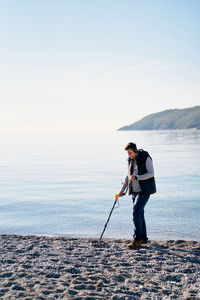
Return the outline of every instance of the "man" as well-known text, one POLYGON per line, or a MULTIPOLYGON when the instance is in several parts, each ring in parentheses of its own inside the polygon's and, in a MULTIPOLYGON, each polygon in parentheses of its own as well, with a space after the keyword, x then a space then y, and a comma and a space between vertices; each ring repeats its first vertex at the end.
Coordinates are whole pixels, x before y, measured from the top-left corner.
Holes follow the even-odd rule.
POLYGON ((146 224, 144 216, 144 208, 146 204, 149 199, 150 195, 156 192, 156 187, 154 175, 154 171, 153 162, 151 157, 148 152, 141 149, 138 150, 135 143, 130 142, 126 145, 125 149, 128 155, 128 174, 125 179, 123 186, 121 190, 118 194, 119 198, 120 197, 126 194, 124 192, 127 187, 130 196, 132 194, 133 204, 133 218, 134 228, 133 241, 128 245, 130 249, 134 249, 138 248, 142 244, 146 244, 148 239, 146 229, 146 224))

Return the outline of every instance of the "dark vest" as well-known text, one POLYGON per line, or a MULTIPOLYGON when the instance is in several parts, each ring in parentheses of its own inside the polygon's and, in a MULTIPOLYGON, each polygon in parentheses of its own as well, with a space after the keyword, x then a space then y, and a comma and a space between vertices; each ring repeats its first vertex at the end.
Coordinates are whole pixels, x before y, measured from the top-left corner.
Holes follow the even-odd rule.
MULTIPOLYGON (((138 152, 137 156, 135 158, 138 168, 138 175, 140 175, 144 174, 148 172, 145 165, 147 157, 149 156, 152 159, 148 152, 143 150, 144 149, 139 149, 138 152)), ((139 180, 139 183, 142 190, 143 194, 148 195, 146 194, 151 194, 156 193, 156 187, 155 178, 153 177, 150 178, 145 180, 139 180)), ((133 161, 129 156, 128 160, 128 164, 132 163, 131 164, 130 169, 130 174, 134 173, 133 172, 133 161)), ((131 184, 129 184, 129 195, 133 193, 131 184)))

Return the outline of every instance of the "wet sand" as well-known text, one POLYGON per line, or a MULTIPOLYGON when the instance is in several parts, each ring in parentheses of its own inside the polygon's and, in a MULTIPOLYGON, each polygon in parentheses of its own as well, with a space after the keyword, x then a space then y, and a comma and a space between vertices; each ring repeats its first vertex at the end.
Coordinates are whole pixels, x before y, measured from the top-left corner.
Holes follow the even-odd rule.
POLYGON ((131 239, 118 239, 104 238, 102 244, 97 243, 98 239, 90 238, 56 237, 27 235, 25 236, 19 235, 1 234, 0 239, 0 299, 85 299, 89 300, 96 299, 128 300, 139 299, 147 299, 151 300, 164 299, 200 299, 200 242, 179 240, 157 241, 150 240, 147 244, 143 245, 137 250, 130 250, 127 246, 131 239))

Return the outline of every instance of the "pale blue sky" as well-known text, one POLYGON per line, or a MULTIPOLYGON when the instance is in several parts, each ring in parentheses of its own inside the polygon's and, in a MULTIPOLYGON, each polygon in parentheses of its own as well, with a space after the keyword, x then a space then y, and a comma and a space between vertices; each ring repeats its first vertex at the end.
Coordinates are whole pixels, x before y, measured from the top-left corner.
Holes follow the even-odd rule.
POLYGON ((129 1, 125 0, 117 1, 74 0, 68 1, 52 0, 6 0, 0 2, 0 37, 1 41, 0 54, 0 132, 30 131, 41 131, 104 130, 115 130, 124 125, 130 124, 148 114, 171 108, 183 108, 200 104, 200 60, 199 56, 200 50, 200 0, 147 0, 129 1))

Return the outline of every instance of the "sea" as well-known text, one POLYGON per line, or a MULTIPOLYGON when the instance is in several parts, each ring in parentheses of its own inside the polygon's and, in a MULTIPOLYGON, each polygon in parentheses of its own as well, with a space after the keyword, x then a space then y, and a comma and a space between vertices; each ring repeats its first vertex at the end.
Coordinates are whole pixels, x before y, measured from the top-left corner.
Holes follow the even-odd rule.
MULTIPOLYGON (((0 234, 41 235, 56 236, 91 237, 99 238, 103 230, 114 203, 114 195, 120 191, 128 170, 126 144, 133 141, 138 147, 148 151, 153 160, 157 192, 151 195, 145 207, 145 216, 148 238, 156 240, 168 240, 176 239, 200 241, 200 130, 143 130, 130 131, 102 130, 83 132, 76 131, 43 133, 0 133, 0 184, 1 188, 0 197, 0 234)), ((134 230, 133 219, 133 204, 132 199, 127 192, 125 196, 118 198, 102 238, 132 238, 134 230)))

